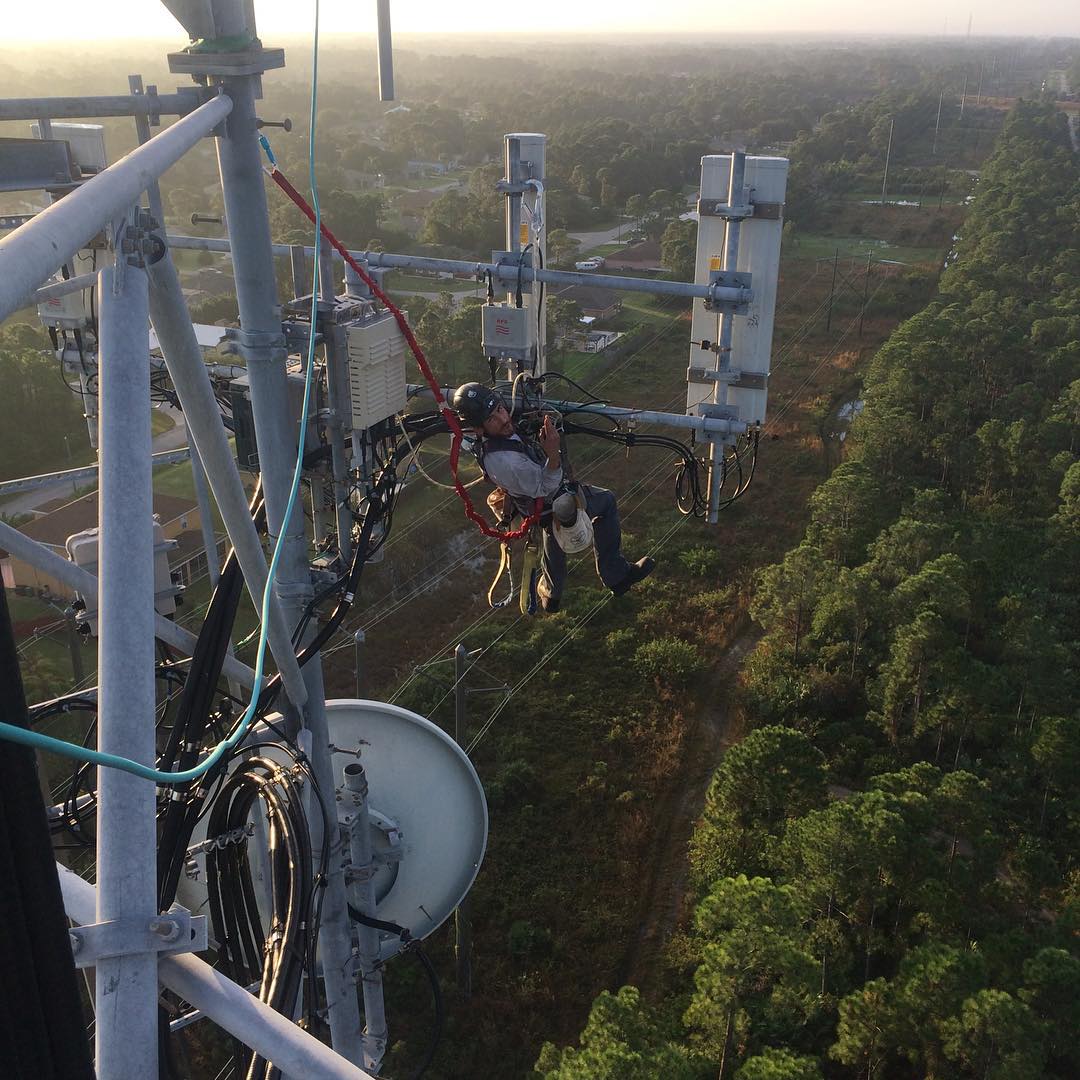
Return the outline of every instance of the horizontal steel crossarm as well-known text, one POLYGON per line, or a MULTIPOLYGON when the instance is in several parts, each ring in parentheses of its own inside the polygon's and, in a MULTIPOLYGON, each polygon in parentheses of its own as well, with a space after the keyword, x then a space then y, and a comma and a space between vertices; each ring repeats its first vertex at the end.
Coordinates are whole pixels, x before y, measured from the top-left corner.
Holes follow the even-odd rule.
MULTIPOLYGON (((84 467, 19 478, 0 482, 0 499, 18 493, 36 490, 62 481, 74 483, 98 480, 98 464, 84 467)), ((152 467, 157 467, 174 464, 187 459, 190 455, 187 447, 171 451, 165 451, 152 455, 151 460, 152 467)))
MULTIPOLYGON (((16 557, 32 565, 88 597, 97 597, 98 585, 97 577, 16 530, 5 522, 0 521, 0 547, 16 557)), ((158 613, 155 617, 155 635, 163 641, 189 655, 193 654, 197 640, 195 636, 158 613)), ((223 668, 223 675, 236 680, 249 689, 254 686, 254 673, 251 668, 232 657, 226 656, 223 668)))
POLYGON ((209 101, 65 196, 0 241, 0 321, 32 301, 36 289, 110 222, 121 217, 126 208, 139 201, 143 191, 197 143, 212 132, 231 113, 232 100, 222 94, 209 101))
MULTIPOLYGON (((730 306, 740 307, 749 303, 752 295, 750 288, 690 283, 615 275, 534 269, 526 266, 521 269, 522 282, 539 281, 548 285, 571 285, 692 298, 705 298, 718 307, 730 306)), ((519 270, 516 265, 441 259, 379 252, 351 251, 351 255, 358 261, 376 269, 414 269, 454 273, 468 273, 480 278, 490 271, 494 279, 504 286, 516 284, 519 270)), ((230 249, 229 241, 220 239, 170 235, 167 242, 173 248, 228 253, 230 249)), ((274 256, 289 256, 290 246, 277 244, 272 247, 274 256)), ((305 257, 313 257, 314 248, 304 247, 305 257)))
MULTIPOLYGON (((748 426, 746 422, 737 420, 614 406, 596 403, 585 404, 553 399, 545 396, 543 403, 562 413, 579 415, 587 413, 622 420, 693 431, 706 436, 736 436, 746 433, 748 426)), ((410 396, 431 397, 431 391, 426 385, 410 384, 407 389, 410 396)), ((444 395, 450 397, 454 387, 442 387, 444 395)))
MULTIPOLYGON (((372 1080, 369 1073, 347 1061, 313 1036, 193 955, 162 955, 157 963, 160 982, 225 1030, 279 1068, 285 1075, 318 1077, 327 1080, 372 1080)), ((96 888, 63 866, 56 864, 67 915, 78 924, 94 923, 96 919, 96 888)))
POLYGON ((746 432, 747 424, 743 421, 639 409, 618 407, 593 403, 583 404, 555 400, 545 397, 544 403, 561 412, 577 414, 589 413, 622 420, 631 420, 636 423, 651 424, 686 430, 692 430, 704 435, 740 435, 746 432))
POLYGON ((0 121, 37 120, 44 118, 53 119, 71 119, 136 116, 187 115, 199 106, 202 95, 193 88, 163 95, 121 95, 21 98, 0 100, 0 121))

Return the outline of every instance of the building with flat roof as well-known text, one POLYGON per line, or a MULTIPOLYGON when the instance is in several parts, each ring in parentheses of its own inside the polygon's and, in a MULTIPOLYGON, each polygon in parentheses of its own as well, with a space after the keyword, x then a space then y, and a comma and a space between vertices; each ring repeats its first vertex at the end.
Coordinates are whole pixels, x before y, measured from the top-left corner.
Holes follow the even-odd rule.
MULTIPOLYGON (((208 574, 208 564, 201 529, 201 517, 197 506, 191 499, 153 492, 153 511, 161 525, 165 538, 177 542, 168 553, 170 569, 186 587, 208 574)), ((61 501, 61 505, 46 504, 52 508, 20 526, 19 531, 67 559, 66 541, 70 536, 98 526, 98 494, 96 490, 73 500, 61 501)), ((5 586, 10 588, 21 587, 45 591, 53 595, 73 596, 71 588, 37 568, 6 552, 0 552, 0 568, 5 586)), ((225 539, 221 536, 217 541, 219 563, 225 548, 225 539)))

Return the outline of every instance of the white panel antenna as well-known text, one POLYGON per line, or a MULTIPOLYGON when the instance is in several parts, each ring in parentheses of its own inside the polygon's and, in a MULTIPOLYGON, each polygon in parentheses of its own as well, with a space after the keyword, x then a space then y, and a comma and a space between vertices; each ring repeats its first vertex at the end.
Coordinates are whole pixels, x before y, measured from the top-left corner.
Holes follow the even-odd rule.
MULTIPOLYGON (((694 414, 698 405, 714 401, 713 392, 716 386, 716 404, 737 408, 737 419, 750 424, 765 422, 768 374, 770 367, 788 162, 786 158, 745 156, 744 190, 733 197, 733 213, 750 206, 754 213, 741 218, 736 267, 727 268, 752 274, 752 299, 746 314, 733 317, 730 357, 710 355, 697 344, 704 340, 714 343, 720 338, 718 314, 694 302, 689 368, 714 367, 718 358, 720 368, 729 367, 741 376, 730 381, 689 381, 686 412, 694 414)), ((710 269, 719 269, 725 250, 726 217, 732 162, 732 155, 710 155, 702 158, 701 191, 695 283, 708 283, 710 269)))

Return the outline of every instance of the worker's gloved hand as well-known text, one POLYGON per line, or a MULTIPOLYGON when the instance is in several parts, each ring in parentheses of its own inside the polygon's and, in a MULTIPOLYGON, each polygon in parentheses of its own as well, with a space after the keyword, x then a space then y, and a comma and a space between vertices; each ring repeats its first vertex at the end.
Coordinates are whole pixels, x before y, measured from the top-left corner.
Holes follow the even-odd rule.
POLYGON ((555 427, 550 415, 545 415, 539 435, 539 442, 545 453, 550 457, 559 453, 560 449, 560 436, 555 427))
POLYGON ((486 503, 498 522, 506 521, 506 501, 507 495, 506 491, 500 488, 497 488, 486 497, 486 503))

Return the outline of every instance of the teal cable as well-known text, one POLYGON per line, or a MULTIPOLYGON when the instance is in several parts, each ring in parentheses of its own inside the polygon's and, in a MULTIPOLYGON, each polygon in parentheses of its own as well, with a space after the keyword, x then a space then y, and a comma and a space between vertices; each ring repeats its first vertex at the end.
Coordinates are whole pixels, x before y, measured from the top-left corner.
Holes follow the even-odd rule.
POLYGON ((251 700, 233 733, 214 748, 203 761, 189 769, 171 772, 161 771, 128 758, 105 753, 9 724, 0 722, 0 738, 38 749, 46 750, 86 763, 117 769, 160 784, 181 784, 199 779, 244 738, 250 726, 262 689, 269 619, 269 606, 285 537, 295 509, 303 469, 304 435, 309 406, 314 366, 315 334, 319 288, 319 266, 318 253, 321 234, 321 214, 315 175, 315 142, 317 99, 319 31, 319 0, 314 0, 315 13, 312 64, 312 84, 309 133, 309 179, 315 216, 315 247, 310 328, 298 450, 291 488, 280 533, 275 543, 262 598, 259 639, 251 700))

